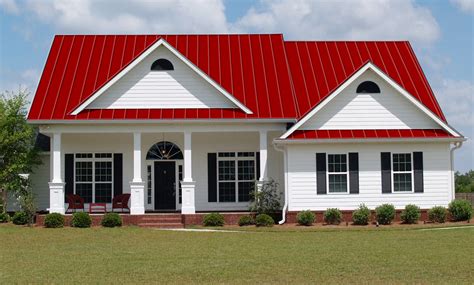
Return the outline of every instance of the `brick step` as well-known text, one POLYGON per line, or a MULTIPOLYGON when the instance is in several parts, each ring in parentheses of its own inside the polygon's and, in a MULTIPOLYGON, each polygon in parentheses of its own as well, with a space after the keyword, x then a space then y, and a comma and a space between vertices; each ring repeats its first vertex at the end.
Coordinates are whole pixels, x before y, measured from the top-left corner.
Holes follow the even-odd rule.
POLYGON ((139 227, 152 228, 184 228, 184 225, 181 223, 139 223, 138 225, 139 227))

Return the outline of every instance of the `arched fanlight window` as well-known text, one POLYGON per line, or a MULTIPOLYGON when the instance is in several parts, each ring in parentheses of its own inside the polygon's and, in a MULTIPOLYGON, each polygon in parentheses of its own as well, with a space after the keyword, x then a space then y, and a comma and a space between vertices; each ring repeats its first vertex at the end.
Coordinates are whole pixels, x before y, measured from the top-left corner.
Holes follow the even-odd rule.
POLYGON ((356 93, 360 93, 364 94, 371 93, 380 93, 380 89, 378 85, 375 83, 371 81, 363 81, 357 88, 356 93))
POLYGON ((166 141, 162 141, 155 144, 151 147, 147 153, 146 158, 148 160, 158 160, 179 159, 183 159, 183 155, 179 147, 173 143, 171 142, 166 141))
POLYGON ((154 71, 161 71, 174 70, 174 68, 172 64, 169 60, 163 58, 157 59, 159 60, 154 61, 151 67, 151 70, 154 71))

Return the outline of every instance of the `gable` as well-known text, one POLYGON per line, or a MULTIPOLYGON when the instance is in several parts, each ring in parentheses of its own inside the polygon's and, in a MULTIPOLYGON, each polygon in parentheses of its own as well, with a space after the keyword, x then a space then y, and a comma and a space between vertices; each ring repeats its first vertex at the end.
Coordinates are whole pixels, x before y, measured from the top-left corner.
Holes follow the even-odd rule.
POLYGON ((160 45, 127 73, 116 82, 88 106, 85 109, 146 109, 153 108, 157 109, 220 108, 238 108, 237 106, 206 81, 167 48, 166 46, 160 45), (151 71, 151 67, 154 61, 161 58, 165 58, 173 64, 174 70, 151 71))
POLYGON ((319 130, 370 129, 435 129, 441 127, 429 117, 372 70, 368 69, 350 84, 336 96, 323 108, 316 114, 306 121, 300 128, 300 130, 319 130), (370 94, 357 94, 356 89, 364 81, 371 81, 377 84, 380 89, 380 93, 370 94))

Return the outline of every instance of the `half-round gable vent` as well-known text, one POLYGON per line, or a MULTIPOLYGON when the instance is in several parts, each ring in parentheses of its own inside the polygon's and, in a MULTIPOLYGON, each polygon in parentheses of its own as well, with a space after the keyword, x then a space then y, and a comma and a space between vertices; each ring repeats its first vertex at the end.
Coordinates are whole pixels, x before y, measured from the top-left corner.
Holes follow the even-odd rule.
POLYGON ((381 92, 379 86, 375 83, 371 81, 363 81, 357 88, 356 93, 360 93, 364 94, 371 93, 379 93, 381 92))
POLYGON ((169 60, 163 58, 157 59, 159 60, 154 61, 151 67, 151 70, 154 71, 159 71, 174 70, 174 68, 172 64, 169 60))

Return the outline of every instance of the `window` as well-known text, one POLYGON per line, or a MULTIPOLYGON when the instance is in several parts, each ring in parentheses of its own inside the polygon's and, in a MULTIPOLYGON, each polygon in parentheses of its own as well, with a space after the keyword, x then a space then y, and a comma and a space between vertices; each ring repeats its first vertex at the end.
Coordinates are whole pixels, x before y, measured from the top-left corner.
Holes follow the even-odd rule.
POLYGON ((183 180, 183 165, 178 165, 178 174, 179 196, 179 204, 183 203, 182 202, 182 187, 181 183, 183 180))
POLYGON ((152 169, 151 165, 147 165, 147 204, 151 205, 152 203, 152 169))
POLYGON ((328 176, 328 193, 347 193, 348 191, 347 183, 348 179, 347 154, 329 154, 327 159, 328 163, 328 172, 327 170, 328 176))
POLYGON ((175 144, 171 142, 167 141, 162 141, 153 145, 148 151, 146 157, 147 160, 158 160, 179 159, 183 159, 183 155, 179 147, 175 144))
POLYGON ((218 202, 246 202, 250 201, 250 193, 254 190, 256 177, 256 167, 255 152, 220 152, 218 155, 218 202))
POLYGON ((157 59, 159 60, 154 61, 151 67, 151 70, 154 71, 161 71, 174 70, 174 68, 172 64, 169 60, 163 58, 157 59))
POLYGON ((412 168, 412 162, 411 153, 393 153, 392 162, 393 160, 393 169, 392 173, 393 177, 393 192, 412 192, 412 177, 413 173, 412 168))
POLYGON ((98 153, 94 154, 90 153, 77 153, 75 156, 75 193, 83 198, 86 203, 111 203, 113 192, 113 162, 111 153, 98 153))
POLYGON ((371 81, 363 81, 357 88, 356 93, 361 94, 380 93, 380 89, 378 85, 375 83, 371 81))

